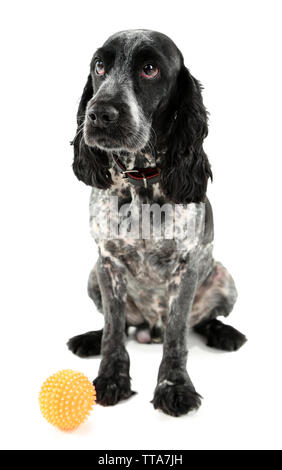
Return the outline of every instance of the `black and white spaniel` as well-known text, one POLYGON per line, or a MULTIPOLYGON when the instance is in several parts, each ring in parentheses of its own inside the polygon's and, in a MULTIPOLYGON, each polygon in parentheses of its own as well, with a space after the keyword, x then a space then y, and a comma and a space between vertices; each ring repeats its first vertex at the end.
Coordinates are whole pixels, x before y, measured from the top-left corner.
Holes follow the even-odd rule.
POLYGON ((163 342, 163 353, 153 399, 154 406, 173 416, 182 415, 199 406, 201 397, 196 391, 186 369, 188 327, 192 327, 205 338, 209 346, 231 351, 238 349, 247 340, 243 334, 218 320, 217 316, 227 316, 233 308, 237 295, 233 279, 224 266, 213 259, 213 220, 211 206, 206 196, 207 183, 212 174, 208 159, 203 149, 203 141, 208 132, 207 113, 202 101, 201 86, 184 65, 183 56, 172 40, 163 34, 148 30, 130 30, 114 34, 95 53, 91 62, 90 71, 80 102, 77 117, 78 128, 73 142, 74 148, 73 170, 78 179, 92 187, 90 206, 90 221, 92 233, 99 248, 99 257, 89 277, 88 291, 97 308, 104 316, 105 322, 103 330, 89 332, 69 339, 68 348, 81 357, 102 354, 98 377, 94 381, 98 402, 104 405, 112 405, 132 395, 129 372, 129 356, 125 347, 126 330, 130 326, 136 327, 136 339, 142 343, 163 342))

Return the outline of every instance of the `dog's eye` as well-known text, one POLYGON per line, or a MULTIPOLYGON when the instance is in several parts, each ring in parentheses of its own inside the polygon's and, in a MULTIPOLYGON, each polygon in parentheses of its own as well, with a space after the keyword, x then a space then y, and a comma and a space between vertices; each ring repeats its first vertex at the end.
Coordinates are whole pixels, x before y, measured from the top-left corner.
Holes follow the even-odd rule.
POLYGON ((105 71, 104 65, 103 61, 99 60, 96 61, 95 70, 96 74, 100 76, 103 75, 104 75, 105 71))
POLYGON ((155 66, 152 64, 147 64, 143 67, 142 71, 141 76, 148 79, 152 79, 156 77, 158 75, 159 71, 159 69, 155 66))

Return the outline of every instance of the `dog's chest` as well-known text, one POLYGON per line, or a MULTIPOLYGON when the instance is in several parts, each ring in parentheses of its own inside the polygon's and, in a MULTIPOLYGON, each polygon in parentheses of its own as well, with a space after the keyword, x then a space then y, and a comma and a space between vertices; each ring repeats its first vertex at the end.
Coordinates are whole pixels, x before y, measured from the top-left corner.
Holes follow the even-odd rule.
POLYGON ((189 252, 201 244, 203 231, 204 211, 204 204, 177 205, 173 204, 157 204, 154 200, 150 202, 134 192, 133 197, 129 197, 125 186, 117 191, 92 189, 90 203, 90 225, 92 234, 99 247, 100 255, 112 258, 117 263, 125 267, 128 277, 143 282, 149 286, 151 282, 156 286, 170 279, 173 274, 178 268, 179 264, 187 259, 189 252))

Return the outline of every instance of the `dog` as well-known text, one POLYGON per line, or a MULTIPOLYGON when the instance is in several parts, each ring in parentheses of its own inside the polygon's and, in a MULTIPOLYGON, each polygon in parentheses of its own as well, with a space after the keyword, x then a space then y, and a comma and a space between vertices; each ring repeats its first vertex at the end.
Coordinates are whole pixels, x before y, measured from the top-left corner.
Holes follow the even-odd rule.
POLYGON ((234 328, 219 321, 217 317, 229 315, 236 301, 237 293, 233 279, 224 266, 213 259, 213 220, 211 204, 206 196, 208 180, 212 178, 212 171, 202 144, 208 132, 207 112, 202 99, 202 87, 185 66, 183 56, 172 40, 164 34, 149 30, 128 30, 114 34, 95 52, 90 65, 90 72, 78 107, 76 135, 72 143, 74 147, 73 171, 79 180, 92 187, 90 203, 90 226, 99 251, 99 257, 89 277, 88 292, 105 321, 103 330, 93 331, 70 338, 68 348, 80 358, 102 354, 98 375, 94 382, 98 403, 107 406, 128 398, 135 393, 131 390, 129 370, 131 361, 124 345, 128 326, 136 327, 136 338, 140 343, 163 342, 163 353, 152 403, 154 407, 172 416, 180 416, 200 406, 202 397, 197 393, 186 369, 187 355, 187 338, 189 326, 204 337, 209 346, 228 351, 238 350, 245 342, 247 338, 234 328), (145 233, 135 237, 129 227, 139 223, 141 213, 149 215, 143 225, 145 233), (152 227, 169 231, 173 226, 173 236, 151 236, 148 232, 152 227), (107 223, 113 225, 110 237, 107 223), (161 208, 157 214, 152 209, 161 208))

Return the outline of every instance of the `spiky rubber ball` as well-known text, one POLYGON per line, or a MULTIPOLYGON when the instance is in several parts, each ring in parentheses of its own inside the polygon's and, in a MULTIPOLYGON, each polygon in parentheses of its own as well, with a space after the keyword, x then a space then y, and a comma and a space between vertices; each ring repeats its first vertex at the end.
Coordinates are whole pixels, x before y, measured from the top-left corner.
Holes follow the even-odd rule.
POLYGON ((87 419, 96 401, 96 392, 94 386, 84 374, 69 369, 58 372, 51 376, 43 383, 39 396, 40 410, 48 422, 63 430, 72 430, 76 428, 87 419))

